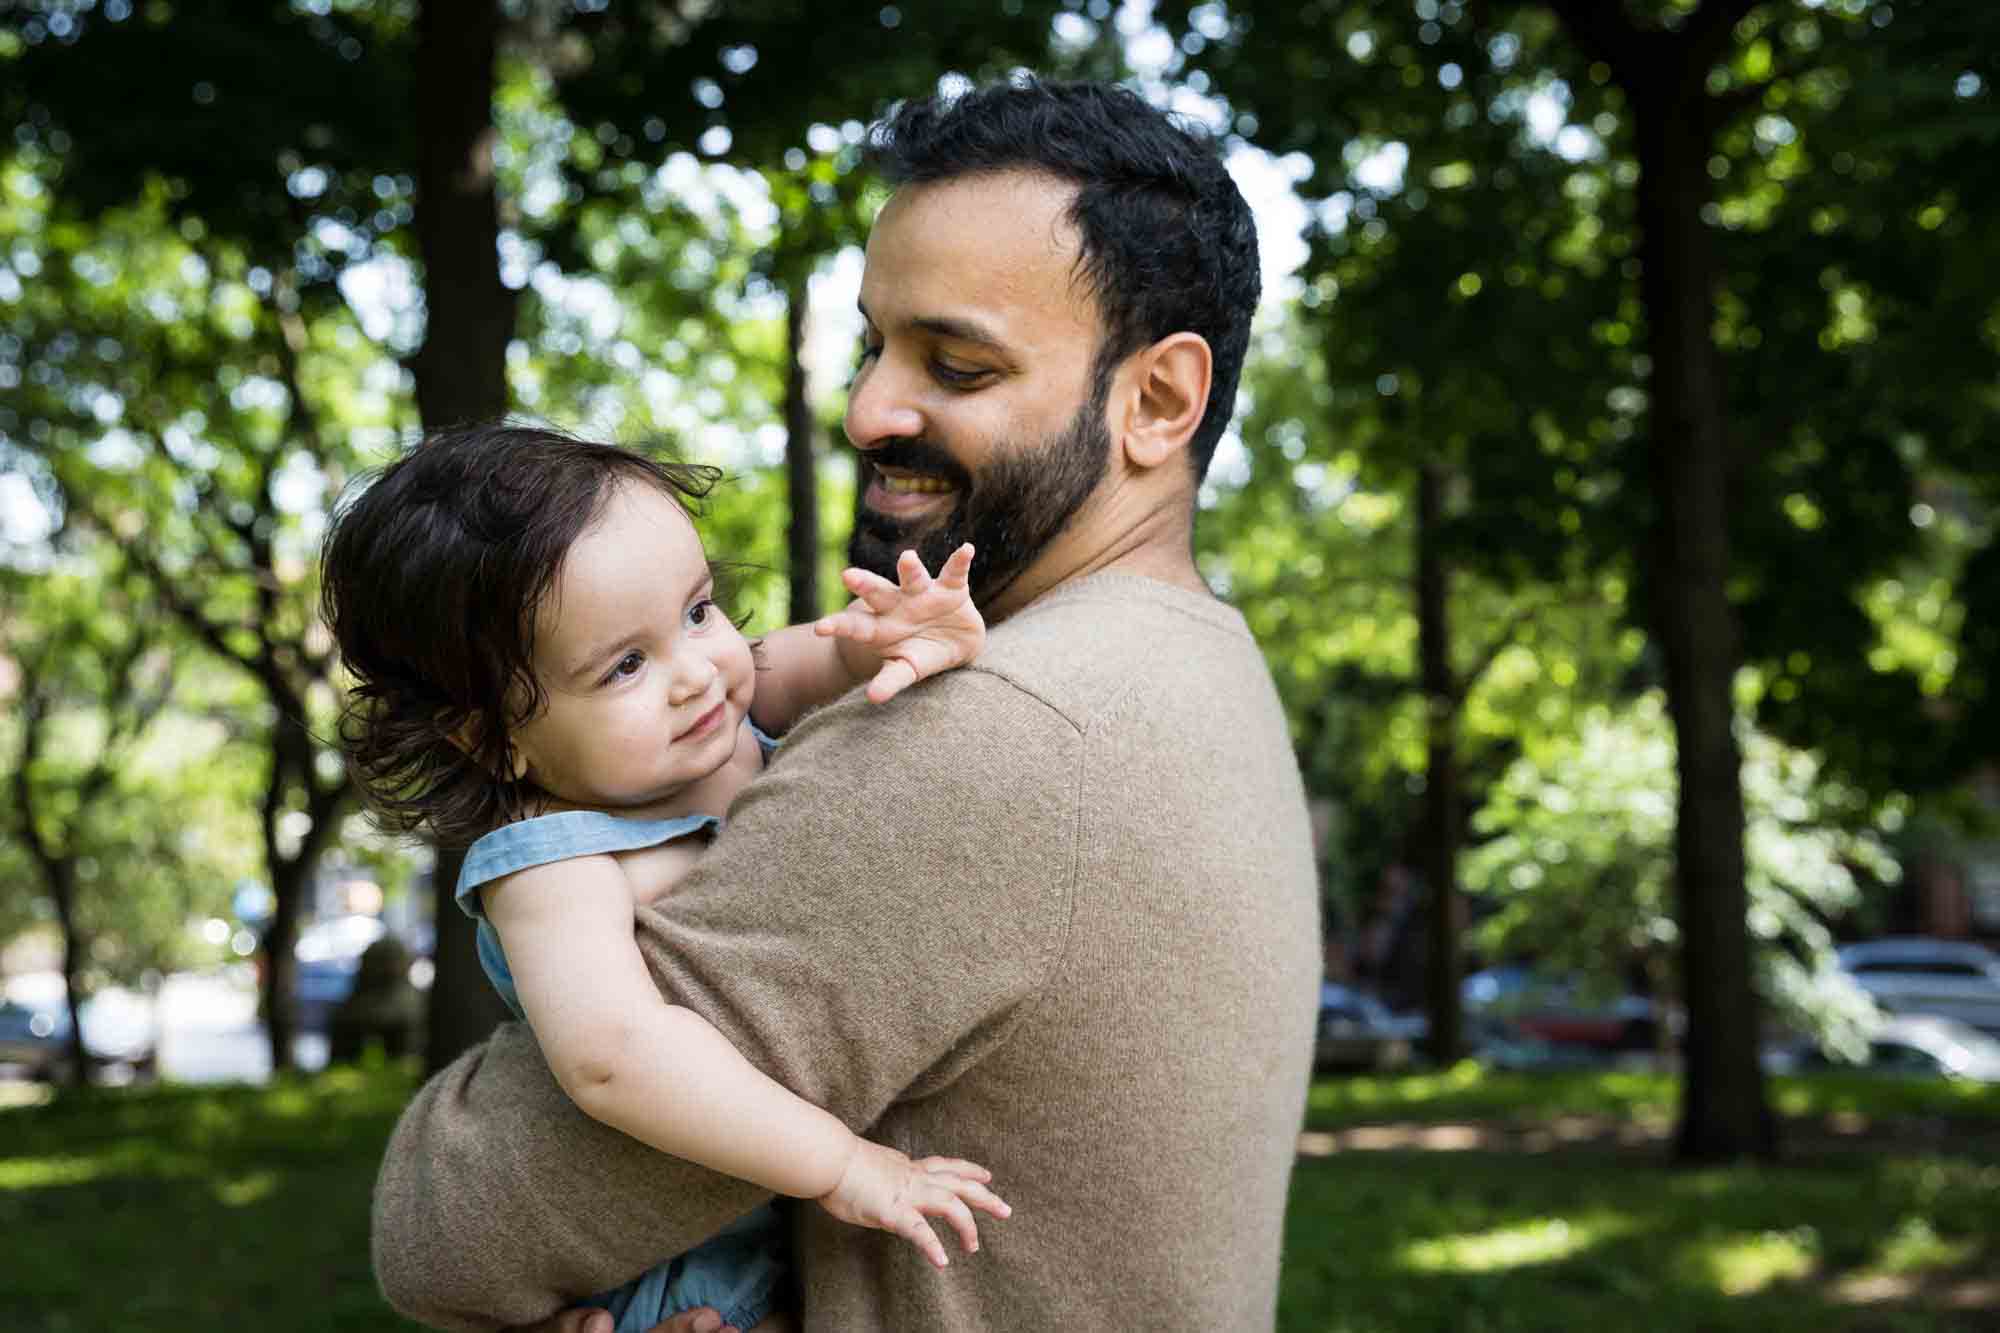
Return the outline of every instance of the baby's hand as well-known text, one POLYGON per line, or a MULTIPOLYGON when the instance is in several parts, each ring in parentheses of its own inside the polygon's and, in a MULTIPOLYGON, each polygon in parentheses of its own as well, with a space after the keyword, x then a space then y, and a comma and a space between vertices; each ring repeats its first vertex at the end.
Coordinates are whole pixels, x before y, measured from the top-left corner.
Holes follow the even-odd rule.
POLYGON ((971 661, 983 647, 986 626, 970 595, 968 575, 974 552, 968 543, 952 554, 933 581, 914 551, 905 550, 899 558, 897 584, 855 567, 843 571, 843 583, 857 599, 847 609, 814 622, 816 635, 837 636, 869 647, 883 660, 866 691, 871 702, 884 703, 915 682, 971 661))
POLYGON ((1010 1216, 1011 1208, 987 1187, 991 1173, 973 1162, 937 1157, 914 1161, 897 1150, 859 1139, 837 1186, 817 1202, 838 1220, 891 1232, 912 1241, 938 1268, 948 1263, 944 1247, 925 1217, 936 1216, 947 1218, 968 1254, 979 1249, 973 1207, 998 1219, 1010 1216))

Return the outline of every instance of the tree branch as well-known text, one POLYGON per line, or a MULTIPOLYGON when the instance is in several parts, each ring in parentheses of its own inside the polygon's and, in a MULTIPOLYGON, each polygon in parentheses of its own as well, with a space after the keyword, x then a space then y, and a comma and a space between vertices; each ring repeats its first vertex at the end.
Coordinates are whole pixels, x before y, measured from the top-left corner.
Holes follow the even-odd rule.
MULTIPOLYGON (((218 655, 256 674, 261 674, 258 660, 239 651, 228 642, 225 631, 249 627, 237 625, 218 626, 179 592, 175 582, 142 547, 127 544, 125 555, 154 588, 163 603, 193 634, 218 655)), ((93 512, 90 519, 101 528, 105 526, 93 512)))
POLYGON ((1522 626, 1541 615, 1548 607, 1540 603, 1520 608, 1488 643, 1475 662, 1468 670, 1459 673, 1451 694, 1453 707, 1461 706, 1483 676, 1506 650, 1513 645, 1514 638, 1522 626))
POLYGON ((12 791, 16 814, 21 826, 20 835, 36 865, 46 874, 57 857, 56 850, 48 844, 39 825, 37 804, 29 774, 45 743, 48 717, 48 700, 43 688, 45 668, 55 651, 52 641, 34 655, 17 655, 16 664, 19 675, 20 717, 23 731, 21 752, 12 777, 12 791))
POLYGON ((1644 35, 1624 11, 1623 0, 1545 0, 1568 34, 1590 59, 1606 64, 1621 85, 1629 86, 1645 73, 1644 35))
POLYGON ((308 333, 303 319, 296 310, 285 311, 278 302, 279 283, 274 282, 265 302, 275 321, 278 331, 275 347, 281 378, 290 399, 288 436, 302 441, 315 463, 324 463, 326 451, 318 417, 302 388, 301 359, 307 347, 308 333))

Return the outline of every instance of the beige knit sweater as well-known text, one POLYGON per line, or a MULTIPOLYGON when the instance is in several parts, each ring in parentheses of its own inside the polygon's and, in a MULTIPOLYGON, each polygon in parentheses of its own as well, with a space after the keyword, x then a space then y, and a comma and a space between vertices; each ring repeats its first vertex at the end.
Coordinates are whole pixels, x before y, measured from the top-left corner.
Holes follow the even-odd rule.
MULTIPOLYGON (((1215 600, 1148 579, 1108 573, 1068 583, 994 629, 982 659, 877 708, 853 694, 802 722, 681 889, 639 918, 639 939, 665 995, 706 1015, 754 1064, 871 1137, 914 1154, 964 1155, 990 1167, 1014 1217, 981 1223, 983 1249, 934 1272, 905 1241, 798 1207, 797 1246, 807 1330, 1256 1329, 1272 1324, 1285 1194, 1308 1074, 1319 959, 1317 897, 1300 782, 1274 688, 1239 614, 1215 600)), ((694 1245, 761 1200, 758 1189, 669 1158, 586 1118, 559 1091, 525 1026, 514 1023, 426 1084, 401 1119, 376 1186, 373 1246, 377 1277, 398 1309, 441 1328, 481 1328, 536 1319, 694 1245)))

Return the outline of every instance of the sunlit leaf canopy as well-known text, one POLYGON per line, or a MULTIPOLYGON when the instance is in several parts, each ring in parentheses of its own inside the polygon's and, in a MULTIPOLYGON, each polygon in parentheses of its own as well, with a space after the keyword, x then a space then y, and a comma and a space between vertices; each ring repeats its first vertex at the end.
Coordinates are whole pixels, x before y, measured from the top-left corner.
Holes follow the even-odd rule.
MULTIPOLYGON (((1273 665, 1311 792, 1337 812, 1323 865, 1338 920, 1361 911, 1382 868, 1409 856, 1428 733, 1416 672, 1414 485, 1426 467, 1451 475, 1439 547, 1450 562, 1468 827, 1480 838, 1554 846, 1508 783, 1618 751, 1589 737, 1659 737, 1651 575, 1637 542, 1651 521, 1652 369, 1638 288, 1634 127, 1624 93, 1545 4, 1461 3, 837 5, 621 5, 512 3, 494 105, 502 280, 522 294, 507 378, 519 411, 629 443, 668 441, 735 474, 706 519, 713 554, 775 572, 784 564, 783 297, 803 279, 837 291, 882 191, 857 168, 861 128, 893 98, 1022 66, 1121 74, 1224 132, 1235 151, 1271 153, 1308 218, 1304 262, 1267 303, 1235 433, 1205 491, 1198 529, 1203 572, 1244 611, 1273 665)), ((268 5, 17 0, 0 5, 8 142, 0 180, 0 531, 23 576, 109 541, 184 584, 217 630, 180 646, 196 679, 263 653, 323 738, 339 684, 313 626, 314 552, 335 495, 416 432, 408 362, 425 336, 424 272, 412 238, 416 145, 409 107, 415 5, 324 0, 268 5), (77 81, 69 58, 86 49, 100 76, 77 81)), ((2000 487, 1991 449, 1997 316, 1993 250, 1996 42, 1964 41, 1963 14, 1927 1, 1791 0, 1748 8, 1708 80, 1720 119, 1708 225, 1723 257, 1713 337, 1724 358, 1734 447, 1731 596, 1744 632, 1743 725, 1786 758, 1828 826, 1868 829, 1906 798, 1942 807, 2000 730, 2000 487)), ((837 454, 823 468, 823 567, 835 568, 852 498, 837 454)), ((1564 861, 1613 876, 1662 862, 1665 834, 1625 805, 1636 862, 1564 861)), ((821 351, 814 409, 832 439, 843 356, 821 351)), ((751 581, 738 608, 767 629, 783 607, 776 577, 751 581)), ((1626 11, 1670 32, 1694 6, 1638 4, 1626 11)), ((1620 932, 1649 931, 1651 906, 1616 897, 1620 932)), ((1844 909, 1802 884, 1792 898, 1826 921, 1844 909)), ((1598 881, 1588 876, 1546 910, 1555 921, 1598 881)), ((1671 802, 1657 765, 1631 781, 1671 802)), ((309 783, 290 778, 281 799, 303 812, 309 783)))

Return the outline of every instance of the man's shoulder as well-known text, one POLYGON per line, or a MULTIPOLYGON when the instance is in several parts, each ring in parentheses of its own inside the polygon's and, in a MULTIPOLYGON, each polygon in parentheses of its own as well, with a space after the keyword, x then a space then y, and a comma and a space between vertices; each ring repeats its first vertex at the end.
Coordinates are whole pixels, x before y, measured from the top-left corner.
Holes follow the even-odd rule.
POLYGON ((1181 689, 1263 687, 1269 676, 1239 612, 1213 596, 1132 575, 1096 575, 1061 587, 995 628, 976 668, 1061 714, 1081 730, 1119 711, 1135 691, 1158 697, 1181 689))

